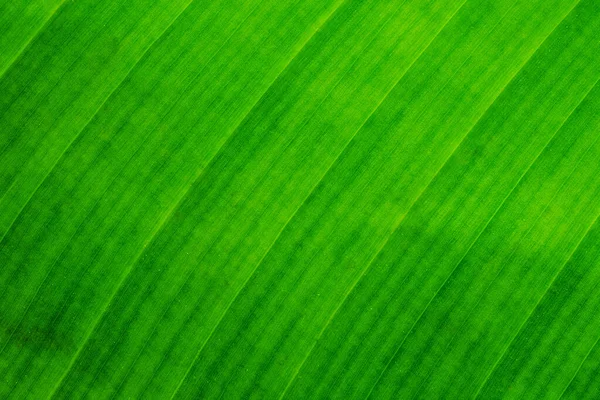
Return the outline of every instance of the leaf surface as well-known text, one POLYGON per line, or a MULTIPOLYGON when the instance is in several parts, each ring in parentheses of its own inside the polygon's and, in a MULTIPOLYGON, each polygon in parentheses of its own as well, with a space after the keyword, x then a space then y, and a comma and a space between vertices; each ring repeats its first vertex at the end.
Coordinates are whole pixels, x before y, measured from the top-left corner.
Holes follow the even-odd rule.
POLYGON ((212 1, 20 1, 0 4, 0 322, 0 398, 240 398, 342 399, 449 398, 596 398, 600 356, 597 290, 599 286, 600 146, 600 7, 596 0, 440 0, 212 1))

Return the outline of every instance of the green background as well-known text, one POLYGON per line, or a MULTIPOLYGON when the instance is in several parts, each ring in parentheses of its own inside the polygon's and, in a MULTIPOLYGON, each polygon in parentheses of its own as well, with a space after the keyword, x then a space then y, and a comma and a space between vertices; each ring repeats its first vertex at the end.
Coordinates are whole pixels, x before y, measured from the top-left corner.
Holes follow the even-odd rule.
POLYGON ((0 0, 0 398, 22 399, 187 398, 216 399, 496 399, 600 399, 600 97, 600 3, 596 0, 0 0))

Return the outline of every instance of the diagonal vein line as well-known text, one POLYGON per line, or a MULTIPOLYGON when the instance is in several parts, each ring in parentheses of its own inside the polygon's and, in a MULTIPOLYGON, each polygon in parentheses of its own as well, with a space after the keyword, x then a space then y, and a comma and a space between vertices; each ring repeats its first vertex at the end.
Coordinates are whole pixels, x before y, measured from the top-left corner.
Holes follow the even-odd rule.
POLYGON ((504 349, 483 382, 479 387, 473 398, 477 398, 483 388, 506 354, 509 348, 519 335, 540 305, 541 303, 548 294, 551 288, 555 283, 556 279, 569 263, 584 240, 588 235, 600 215, 599 213, 594 219, 591 224, 577 244, 568 258, 553 277, 543 294, 536 303, 524 321, 519 327, 516 333, 504 349))
MULTIPOLYGON (((189 193, 191 188, 204 176, 205 168, 204 168, 193 181, 182 193, 157 226, 148 241, 146 245, 130 265, 135 265, 145 252, 149 246, 163 229, 174 214, 175 210, 180 206, 189 193)), ((55 387, 50 397, 52 397, 74 364, 76 360, 98 324, 112 304, 119 290, 123 285, 127 279, 132 269, 130 268, 118 285, 106 306, 94 323, 90 332, 77 352, 71 361, 69 366, 55 387)), ((249 110, 238 125, 233 131, 235 133, 255 107, 257 106, 273 84, 274 84, 282 73, 288 68, 291 63, 322 26, 331 19, 331 17, 339 7, 339 4, 325 20, 310 36, 290 59, 269 85, 265 91, 249 110)), ((231 140, 233 133, 219 148, 207 164, 211 164, 231 140)), ((231 39, 247 19, 245 18, 226 41, 226 43, 231 39)), ((259 4, 252 10, 248 17, 257 9, 259 4)), ((192 0, 188 5, 194 2, 192 0)))
MULTIPOLYGON (((89 40, 73 61, 69 63, 68 67, 63 69, 59 77, 43 95, 41 98, 35 101, 36 106, 27 112, 24 117, 20 127, 21 129, 16 131, 17 135, 7 142, 5 146, 0 149, 0 160, 17 139, 18 136, 23 134, 24 126, 30 122, 36 110, 43 102, 48 100, 52 93, 74 66, 76 62, 80 61, 83 55, 93 44, 95 40, 89 40)), ((7 189, 5 189, 0 197, 0 205, 5 200, 12 188, 16 186, 21 176, 20 172, 14 178, 7 189)), ((22 211, 20 208, 18 213, 0 235, 0 246, 4 238, 22 211)), ((55 119, 46 131, 51 131, 59 123, 59 119, 55 119)), ((15 100, 16 101, 21 98, 26 90, 26 86, 23 86, 15 100)), ((71 44, 72 38, 62 43, 67 47, 71 44)), ((70 105, 61 108, 59 114, 62 114, 70 105)), ((28 198, 21 208, 26 206, 30 199, 28 198)), ((31 194, 32 197, 38 187, 36 186, 31 194)), ((8 104, 8 111, 14 104, 8 104)), ((81 131, 90 123, 91 119, 84 126, 81 131)), ((36 140, 36 147, 39 143, 39 140, 36 140)), ((108 20, 112 20, 113 14, 108 20)), ((96 11, 96 7, 91 10, 96 11)), ((117 11, 121 10, 118 7, 117 11)), ((43 180, 47 177, 44 176, 43 180)))
POLYGON ((6 67, 3 71, 0 71, 0 79, 4 78, 5 75, 12 67, 13 69, 16 63, 23 55, 26 51, 31 45, 51 23, 58 14, 59 10, 67 4, 67 0, 62 0, 51 12, 47 19, 42 23, 40 27, 21 48, 13 59, 6 67))
MULTIPOLYGON (((198 179, 197 179, 185 189, 181 196, 176 200, 174 204, 159 222, 151 234, 144 247, 141 251, 129 265, 133 265, 141 258, 150 244, 172 216, 174 212, 181 203, 189 190, 198 179)), ((79 355, 79 354, 91 336, 95 328, 98 324, 102 317, 107 311, 112 303, 118 291, 126 280, 132 270, 130 269, 121 280, 113 294, 107 303, 107 305, 93 324, 92 329, 88 335, 72 360, 69 369, 72 367, 79 355)), ((254 12, 258 7, 258 5, 251 10, 251 11, 248 15, 239 25, 227 39, 217 52, 211 57, 211 61, 229 41, 241 27, 244 23, 254 12)), ((216 157, 224 146, 223 144, 208 162, 209 165, 216 157)), ((206 168, 205 166, 199 174, 202 175, 206 168)), ((65 378, 68 372, 68 369, 61 380, 65 378)), ((204 69, 196 76, 196 79, 204 69)), ((177 103, 179 99, 173 103, 177 103)))
MULTIPOLYGON (((568 178, 566 181, 561 184, 559 189, 554 193, 550 201, 544 206, 542 211, 537 215, 533 222, 527 230, 524 236, 529 236, 533 230, 535 226, 540 220, 562 190, 569 180, 568 178)), ((461 325, 461 331, 467 323, 469 318, 475 311, 484 297, 482 293, 478 298, 474 306, 470 309, 461 325)), ((497 271, 494 277, 483 292, 485 293, 496 281, 507 265, 502 265, 499 271, 497 271)), ((424 386, 431 376, 434 370, 431 370, 419 386, 418 390, 412 398, 416 398, 421 391, 423 390, 424 386)), ((445 347, 447 351, 451 346, 456 339, 459 333, 455 333, 445 347)), ((568 177, 570 177, 574 172, 584 156, 582 155, 568 177)), ((512 259, 516 251, 516 248, 509 255, 508 260, 512 259)), ((441 360, 442 356, 441 354, 436 360, 441 360)), ((585 154, 590 150, 588 149, 585 154)), ((472 249, 469 249, 468 253, 472 249)))
MULTIPOLYGON (((330 317, 327 323, 320 332, 315 342, 296 371, 292 379, 280 397, 284 397, 285 393, 301 370, 303 366, 316 346, 317 342, 322 336, 328 327, 332 322, 334 318, 358 283, 357 280, 351 287, 344 297, 342 301, 334 311, 330 317)), ((443 166, 437 172, 426 187, 416 198, 399 222, 397 227, 391 232, 390 237, 397 230, 402 223, 405 217, 417 202, 421 196, 439 173, 442 170, 443 166)), ((365 268, 369 268, 370 264, 373 263, 376 257, 383 249, 387 243, 387 241, 385 241, 382 247, 377 251, 375 255, 367 264, 365 268)), ((508 13, 513 7, 510 7, 508 11, 504 14, 491 30, 493 30, 508 13)), ((471 56, 466 58, 461 67, 466 63, 471 56)), ((359 281, 367 270, 365 270, 358 279, 359 281)), ((438 96, 442 92, 443 88, 438 92, 438 96)), ((460 68, 459 66, 456 73, 457 73, 460 68)), ((451 156, 447 158, 450 159, 451 156)))
MULTIPOLYGON (((514 3, 505 13, 493 27, 490 31, 490 32, 494 30, 504 19, 514 7, 514 3)), ((469 60, 472 56, 472 55, 475 50, 473 50, 473 51, 465 60, 461 65, 459 68, 457 68, 451 79, 448 81, 451 81, 458 72, 469 60)), ((398 230, 399 226, 403 221, 402 221, 408 214, 410 210, 413 206, 412 206, 406 211, 406 215, 402 217, 397 228, 394 230, 398 230)), ((345 367, 350 361, 358 349, 357 348, 347 360, 344 364, 345 367)), ((441 94, 447 85, 447 82, 439 91, 437 95, 441 94)), ((343 304, 340 304, 336 310, 335 310, 334 314, 336 314, 343 304)), ((319 340, 324 333, 325 331, 325 327, 322 332, 320 334, 317 340, 319 340)), ((405 277, 402 281, 401 285, 405 283, 408 278, 409 277, 405 277)), ((372 325, 369 329, 367 334, 370 333, 373 328, 373 326, 372 325)), ((367 268, 369 264, 370 264, 375 260, 373 259, 367 263, 367 268)), ((389 304, 389 300, 384 307, 385 309, 389 304)), ((336 382, 340 380, 339 376, 336 380, 336 382)), ((477 46, 478 46, 482 43, 478 42, 477 46)), ((378 253, 383 250, 383 248, 377 252, 378 253)), ((332 319, 336 316, 332 315, 331 319, 332 319)), ((297 372, 297 375, 300 371, 300 368, 297 372)), ((435 175, 432 180, 432 182, 435 177, 435 175)), ((315 343, 313 347, 317 345, 315 343)), ((416 202, 418 199, 414 201, 416 202)), ((391 236, 393 233, 392 231, 391 236)), ((421 196, 420 194, 419 197, 421 196)), ((308 359, 308 354, 307 357, 308 359)))
MULTIPOLYGON (((315 109, 305 121, 299 129, 301 130, 307 125, 309 120, 313 118, 322 104, 330 97, 332 92, 339 86, 345 76, 351 71, 354 66, 359 61, 360 57, 357 57, 350 65, 347 69, 327 93, 319 103, 315 109)), ((189 280, 193 271, 190 271, 190 274, 185 278, 183 283, 178 291, 175 295, 167 308, 159 320, 160 322, 185 285, 189 280)), ((250 192, 254 192, 259 185, 267 178, 268 174, 265 174, 261 180, 255 185, 250 192)), ((382 25, 376 32, 380 32, 385 26, 388 21, 397 13, 395 11, 382 25)), ((374 41, 378 34, 374 34, 373 37, 365 47, 365 50, 374 41)), ((289 222, 290 218, 284 225, 274 240, 275 242, 278 237, 289 222)), ((155 326, 154 330, 149 336, 144 346, 144 350, 145 349, 154 331, 156 330, 157 326, 155 326)), ((284 149, 282 155, 294 141, 293 139, 284 149)), ((213 248, 214 244, 217 242, 218 238, 213 241, 213 242, 209 248, 213 248)), ((306 197, 305 199, 298 208, 293 214, 292 217, 306 200, 306 197)), ((313 191, 316 186, 313 186, 313 189, 310 190, 307 199, 313 191)), ((342 152, 346 148, 347 144, 339 151, 342 152)), ((137 359, 141 355, 142 349, 136 358, 137 359)), ((147 386, 142 394, 147 390, 148 390, 149 386, 147 386)), ((164 356, 160 363, 161 365, 164 361, 164 356)), ((249 196, 246 196, 244 200, 245 202, 249 196)), ((332 163, 336 161, 338 157, 336 157, 332 163)), ((269 252, 271 245, 265 254, 269 252)), ((273 166, 269 167, 269 172, 273 166)), ((129 369, 133 368, 133 363, 132 365, 129 369)), ((206 344, 204 343, 201 347, 202 347, 206 344)), ((325 174, 329 169, 328 167, 325 174)), ((321 180, 320 178, 317 185, 321 180)), ((161 366, 159 365, 156 370, 161 366)), ((219 321, 222 319, 221 317, 219 321)), ((157 325, 160 323, 159 321, 157 325)))
MULTIPOLYGON (((577 107, 577 105, 565 119, 546 144, 519 179, 515 186, 511 190, 481 231, 461 259, 451 274, 452 275, 459 265, 466 257, 471 250, 475 245, 483 233, 507 200, 530 170, 537 160, 550 144, 552 140, 577 107)), ((558 195, 564 186, 568 183, 569 179, 561 184, 559 189, 554 194, 551 200, 547 203, 531 225, 526 231, 525 236, 529 235, 533 229, 535 225, 550 206, 554 200, 558 195)), ((569 176, 572 175, 583 158, 590 150, 592 146, 590 146, 578 160, 575 167, 571 172, 569 176)), ((493 280, 487 286, 488 288, 492 286, 504 268, 504 265, 496 274, 493 280)), ((483 299, 483 295, 481 295, 472 310, 469 312, 468 317, 472 314, 479 303, 483 299)), ((456 337, 456 333, 446 347, 448 349, 456 337)), ((509 257, 511 259, 516 250, 513 250, 509 257)), ((444 286, 450 277, 448 277, 440 289, 444 286)), ((423 386, 425 382, 422 382, 419 389, 423 386)), ((430 372, 426 379, 428 379, 432 372, 430 372)), ((416 321, 411 329, 412 330, 416 324, 416 321)), ((433 298, 427 306, 433 301, 433 298)), ((413 397, 417 397, 416 393, 413 397)), ((466 322, 462 324, 464 326, 466 322)), ((435 297, 438 293, 436 292, 435 297)), ((418 318, 420 319, 422 315, 418 318)))
MULTIPOLYGON (((52 265, 34 294, 31 300, 25 309, 17 325, 10 335, 5 344, 0 350, 0 357, 8 346, 14 334, 19 328, 24 320, 28 311, 36 301, 40 295, 40 292, 46 282, 55 268, 59 261, 68 250, 71 242, 77 235, 80 232, 88 218, 85 218, 79 225, 69 239, 69 242, 54 261, 52 265)), ((112 183, 107 186, 102 195, 98 197, 92 208, 88 216, 94 211, 100 202, 104 195, 116 180, 117 176, 110 182, 112 183)), ((60 310, 51 323, 52 326, 60 314, 60 310)), ((60 309, 62 310, 65 306, 64 304, 60 309)))
POLYGON ((558 398, 558 400, 562 399, 572 384, 579 373, 585 362, 589 357, 600 341, 600 337, 598 337, 582 360, 578 367, 571 378, 558 398))
MULTIPOLYGON (((567 179, 553 195, 551 201, 546 204, 541 213, 540 212, 526 232, 524 236, 528 236, 532 231, 535 226, 566 184, 568 180, 567 179)), ((495 217, 497 213, 518 185, 518 184, 513 188, 489 221, 473 243, 462 257, 457 266, 463 261, 476 243, 489 224, 495 217)), ((466 318, 461 325, 462 328, 466 324, 468 319, 482 300, 484 296, 480 295, 476 303, 468 313, 466 318)), ((506 266, 502 266, 498 272, 497 272, 492 280, 487 286, 485 292, 493 285, 498 278, 506 266)), ((418 391, 412 398, 416 398, 433 372, 433 369, 419 386, 418 391)), ((446 346, 448 350, 458 335, 454 334, 446 346)), ((449 280, 447 279, 435 295, 436 296, 446 283, 449 280)), ((509 260, 513 256, 516 250, 513 250, 510 255, 509 260)), ((525 173, 519 181, 527 174, 525 173)), ((411 329, 412 330, 416 324, 416 322, 411 329)), ((438 357, 438 361, 442 358, 441 357, 438 357)), ((427 306, 433 301, 433 298, 427 306)), ((578 162, 578 164, 581 160, 581 157, 578 162)), ((451 276, 454 272, 454 269, 451 274, 451 276)), ((527 169, 530 170, 531 166, 527 169)), ((539 157, 540 153, 536 159, 539 157)), ((421 316, 424 314, 424 311, 421 316)))
POLYGON ((48 178, 64 157, 67 152, 73 145, 104 106, 123 85, 126 81, 128 77, 139 63, 143 60, 158 41, 179 18, 192 3, 195 0, 190 0, 175 17, 156 38, 155 40, 151 42, 138 59, 126 73, 118 85, 110 92, 78 133, 73 138, 68 144, 60 155, 56 160, 47 173, 33 191, 5 231, 0 239, 0 248, 12 227, 43 184, 48 178))
MULTIPOLYGON (((402 217, 395 228, 392 231, 388 237, 372 258, 367 263, 364 270, 355 282, 351 286, 338 306, 334 311, 325 325, 318 335, 316 339, 318 341, 331 323, 336 315, 348 298, 351 293, 365 274, 371 265, 385 246, 389 240, 398 229, 409 212, 420 199, 420 198, 426 191, 432 183, 448 161, 460 146, 468 134, 466 134, 432 178, 428 184, 419 194, 402 217)), ((316 346, 316 340, 296 371, 292 379, 288 384, 285 390, 281 395, 280 400, 284 397, 286 392, 289 388, 302 368, 304 364, 316 346)), ((455 14, 459 11, 458 9, 455 14)))
MULTIPOLYGON (((594 220, 574 249, 568 259, 564 262, 562 266, 554 276, 548 286, 523 323, 521 324, 516 333, 504 349, 482 383, 479 387, 474 396, 475 399, 505 356, 512 343, 514 342, 527 323, 548 293, 551 288, 562 271, 569 262, 587 235, 598 218, 597 215, 594 220)), ((597 80, 592 87, 568 116, 559 129, 560 130, 571 117, 575 111, 583 102, 588 96, 599 80, 597 80)))
MULTIPOLYGON (((68 243, 65 248, 55 260, 50 269, 39 286, 24 312, 16 327, 12 332, 4 345, 0 350, 1 355, 5 349, 9 344, 15 332, 21 324, 25 317, 25 316, 29 309, 35 302, 40 294, 41 289, 48 278, 54 269, 59 260, 66 251, 68 247, 68 243)), ((134 68, 137 63, 139 63, 144 56, 148 51, 160 38, 191 3, 191 1, 175 18, 157 38, 154 42, 153 41, 140 57, 140 58, 127 73, 123 80, 124 81, 134 68)), ((123 167, 121 170, 104 191, 102 195, 97 200, 91 210, 95 209, 100 200, 112 184, 124 169, 123 167)), ((84 225, 85 220, 81 222, 76 230, 69 240, 69 244, 84 225)), ((139 148, 129 159, 126 164, 130 161, 139 150, 139 148)), ((118 85, 109 96, 109 97, 118 89, 118 85)), ((102 104, 96 112, 96 113, 102 108, 102 104)), ((2 241, 4 237, 0 239, 0 245, 2 241)), ((93 116, 86 125, 93 119, 93 116)), ((85 125, 82 129, 82 132, 85 128, 85 125)), ((90 211, 89 215, 93 211, 90 211)))
MULTIPOLYGON (((186 374, 188 374, 198 358, 204 347, 222 321, 232 305, 248 283, 254 274, 254 273, 262 263, 277 241, 289 223, 294 217, 314 191, 325 178, 328 174, 328 173, 340 158, 361 129, 362 129, 368 120, 372 117, 375 112, 382 104, 412 66, 416 62, 437 36, 440 33, 438 32, 431 41, 419 55, 415 59, 404 73, 381 99, 373 110, 357 130, 320 179, 314 186, 305 199, 291 216, 280 231, 278 235, 272 243, 240 289, 236 294, 221 317, 200 349, 194 361, 186 374)), ((184 378, 173 395, 175 396, 185 377, 184 378)), ((441 31, 449 21, 439 30, 441 31)), ((281 396, 285 395, 285 389, 284 391, 281 396)))
MULTIPOLYGON (((569 179, 561 184, 559 189, 554 193, 550 201, 544 206, 543 210, 539 213, 525 233, 524 236, 529 236, 533 230, 536 224, 537 224, 544 214, 552 204, 556 198, 567 184, 569 179)), ((484 297, 483 293, 478 299, 474 306, 468 313, 466 318, 461 325, 462 328, 466 324, 468 319, 475 310, 484 297)), ((495 275, 491 282, 487 284, 485 292, 494 284, 502 272, 505 268, 504 264, 495 275)), ((590 151, 591 147, 586 150, 585 154, 580 157, 575 166, 569 175, 569 178, 574 173, 577 167, 586 154, 590 151)), ((449 348, 456 338, 458 334, 455 334, 446 346, 446 350, 449 348)), ((513 249, 508 258, 509 260, 512 259, 517 249, 513 249)), ((426 381, 431 376, 432 370, 427 376, 426 381)), ((420 386, 420 390, 425 383, 424 381, 420 386)), ((470 248, 467 253, 472 249, 470 248)), ((438 360, 442 357, 440 356, 438 360)))
MULTIPOLYGON (((248 277, 228 305, 226 309, 219 319, 198 351, 192 362, 172 394, 171 399, 175 397, 202 352, 204 348, 231 307, 232 305, 250 280, 254 273, 261 264, 274 245, 278 240, 285 228, 294 217, 305 202, 306 200, 327 174, 331 168, 330 166, 325 172, 321 178, 309 193, 305 199, 285 223, 274 240, 264 254, 248 277)), ((342 0, 321 25, 321 27, 325 25, 333 17, 343 4, 350 0, 342 0)), ((341 155, 352 139, 351 139, 342 150, 331 164, 334 165, 341 155)), ((318 30, 313 34, 309 40, 315 35, 318 30)), ((287 64, 289 65, 293 59, 287 64)))
MULTIPOLYGON (((559 194, 567 183, 568 183, 569 179, 566 179, 560 186, 560 187, 553 195, 550 201, 546 204, 541 212, 537 216, 534 221, 531 225, 527 230, 524 236, 529 236, 535 226, 542 217, 543 215, 553 202, 554 200, 559 194)), ((587 153, 591 150, 592 146, 590 146, 578 160, 575 166, 570 173, 569 177, 574 173, 581 161, 587 153)), ((487 286, 487 288, 490 288, 498 278, 503 270, 504 270, 505 266, 502 266, 500 270, 496 273, 493 279, 487 286)), ((478 299, 475 305, 469 312, 467 316, 467 320, 469 318, 484 297, 482 294, 478 299)), ((471 250, 477 240, 481 235, 483 231, 478 235, 478 237, 462 258, 461 261, 464 259, 471 250)), ((457 334, 455 334, 447 345, 446 349, 450 348, 451 344, 453 343, 457 336, 457 334)), ((550 143, 548 142, 542 151, 536 158, 537 160, 550 143)), ((511 259, 516 251, 516 249, 514 249, 508 258, 511 259)), ((486 225, 487 226, 495 216, 499 209, 498 209, 494 215, 486 225)), ((425 383, 424 380, 419 387, 419 392, 425 383)), ((525 174, 530 170, 533 164, 526 170, 525 174)), ((466 320, 461 324, 462 328, 466 324, 466 320)), ((427 380, 431 375, 432 371, 431 370, 426 379, 427 380)), ((520 181, 526 175, 524 175, 518 180, 520 181)), ((503 205, 508 197, 502 202, 503 205)), ((413 397, 417 397, 418 393, 413 396, 413 397)), ((512 193, 516 187, 516 185, 511 192, 512 193)), ((486 289, 484 292, 488 291, 486 289)), ((442 357, 440 356, 438 360, 442 357)))
MULTIPOLYGON (((48 100, 55 88, 57 88, 65 76, 73 69, 75 64, 81 60, 83 55, 94 43, 93 37, 85 43, 83 48, 78 52, 76 57, 66 66, 48 90, 42 91, 44 92, 40 98, 34 101, 36 105, 24 114, 23 120, 20 125, 21 129, 16 131, 17 135, 12 137, 0 150, 0 159, 4 155, 16 140, 18 136, 23 134, 24 126, 30 122, 38 107, 48 100)), ((0 110, 0 114, 6 115, 18 99, 22 98, 28 87, 24 85, 15 97, 13 102, 8 103, 4 110, 0 110)), ((118 6, 108 19, 110 22, 114 16, 123 8, 118 6)), ((65 47, 69 47, 74 39, 70 38, 61 44, 65 47)), ((61 114, 69 107, 69 103, 64 107, 56 110, 61 114)), ((1 203, 9 190, 7 189, 0 198, 1 203)), ((58 123, 58 119, 55 119, 49 129, 53 127, 58 123)), ((97 5, 90 10, 93 12, 97 11, 99 6, 97 5)), ((8 189, 16 183, 13 181, 8 189)), ((131 33, 132 29, 127 34, 131 33)))
MULTIPOLYGON (((233 304, 272 249, 279 239, 288 224, 291 222, 307 200, 319 185, 326 177, 333 167, 343 155, 350 144, 365 125, 380 107, 401 80, 439 34, 438 32, 426 47, 419 54, 403 74, 381 99, 370 114, 355 132, 348 142, 317 183, 313 187, 305 199, 286 222, 271 245, 264 254, 242 286, 238 291, 201 347, 185 375, 175 391, 172 398, 176 395, 183 382, 189 373, 210 339, 233 304)), ((440 30, 441 31, 449 21, 456 14, 457 10, 440 30)), ((289 382, 281 396, 282 398, 289 386, 289 382)), ((463 5, 467 2, 464 0, 463 5)), ((461 5, 459 9, 463 6, 461 5)))
MULTIPOLYGON (((113 184, 125 169, 125 166, 138 154, 141 149, 141 147, 134 152, 124 164, 124 167, 120 169, 120 170, 106 187, 102 193, 97 199, 92 207, 88 213, 88 217, 82 220, 82 221, 74 232, 69 239, 67 244, 65 247, 54 261, 52 265, 29 303, 16 327, 11 334, 9 338, 5 344, 0 350, 0 355, 1 355, 10 342, 11 339, 15 332, 21 324, 24 319, 27 312, 37 298, 41 289, 48 278, 54 269, 56 265, 61 258, 63 254, 68 250, 69 245, 72 241, 77 235, 83 227, 89 216, 96 208, 106 192, 111 188, 113 184)), ((3 236, 0 240, 0 246, 2 243, 3 236)), ((163 33, 167 31, 169 27, 167 27, 163 33)), ((133 66, 132 68, 127 75, 133 70, 133 66)), ((148 137, 152 132, 145 136, 148 137)), ((88 122, 88 125, 91 120, 91 118, 88 122)), ((143 57, 143 53, 140 59, 143 57)), ((127 76, 125 76, 124 79, 125 80, 127 76)), ((82 131, 86 128, 84 127, 82 131)), ((9 231, 7 230, 5 234, 9 231)))
MULTIPOLYGON (((497 209, 468 249, 467 251, 459 261, 443 283, 430 300, 424 309, 408 331, 410 333, 418 323, 441 290, 449 281, 452 276, 456 271, 462 261, 470 251, 481 236, 489 224, 494 218, 502 206, 531 167, 534 164, 531 164, 497 209)), ((552 34, 570 13, 579 1, 571 9, 546 37, 507 83, 479 119, 469 132, 471 132, 474 128, 491 109, 498 99, 523 68, 529 63, 533 56, 552 34)), ((367 400, 371 395, 374 389, 398 353, 408 336, 408 333, 403 339, 394 353, 388 361, 376 380, 366 397, 367 400)))
MULTIPOLYGON (((148 47, 144 52, 140 58, 132 67, 127 73, 121 83, 116 87, 102 104, 96 112, 97 113, 107 101, 116 91, 123 83, 127 77, 131 73, 134 68, 144 57, 148 52, 167 31, 184 12, 192 4, 194 0, 191 0, 177 15, 169 24, 163 31, 148 47)), ((175 207, 174 206, 168 214, 167 212, 167 217, 171 215, 175 207)), ((66 152, 68 148, 67 147, 59 159, 63 157, 66 152)), ((72 145, 76 138, 69 144, 69 148, 72 145)), ((86 125, 93 120, 94 115, 86 125)), ((159 227, 163 226, 165 221, 162 222, 159 227)), ((247 18, 240 24, 240 26, 244 23, 247 18)), ((58 162, 57 161, 52 168, 54 168, 58 162)), ((178 200, 176 205, 181 204, 178 200)), ((235 31, 239 30, 239 25, 238 27, 235 31)), ((82 132, 85 128, 85 125, 82 130, 82 132)), ((46 178, 51 173, 49 172, 46 178)), ((254 8, 250 14, 255 10, 254 8)), ((40 184, 36 190, 39 189, 40 184)), ((226 40, 227 42, 231 37, 226 40)), ((33 197, 33 195, 29 198, 33 197)))

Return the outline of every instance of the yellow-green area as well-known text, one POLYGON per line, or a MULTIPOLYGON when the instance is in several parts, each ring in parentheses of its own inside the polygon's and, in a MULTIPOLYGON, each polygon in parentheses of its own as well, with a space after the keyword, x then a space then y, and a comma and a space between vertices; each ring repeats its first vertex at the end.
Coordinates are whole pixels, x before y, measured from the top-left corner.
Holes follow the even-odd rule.
POLYGON ((600 14, 599 0, 0 0, 0 399, 497 399, 600 399, 600 14))

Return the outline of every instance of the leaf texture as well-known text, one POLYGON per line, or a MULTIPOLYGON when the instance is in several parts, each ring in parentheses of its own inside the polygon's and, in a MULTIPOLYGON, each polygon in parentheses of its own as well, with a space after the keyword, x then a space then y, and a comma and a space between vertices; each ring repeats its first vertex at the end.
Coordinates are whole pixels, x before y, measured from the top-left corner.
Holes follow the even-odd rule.
POLYGON ((193 398, 210 399, 415 399, 516 398, 521 399, 598 398, 600 247, 600 4, 595 0, 417 0, 161 1, 0 1, 0 397, 15 399, 193 398))

